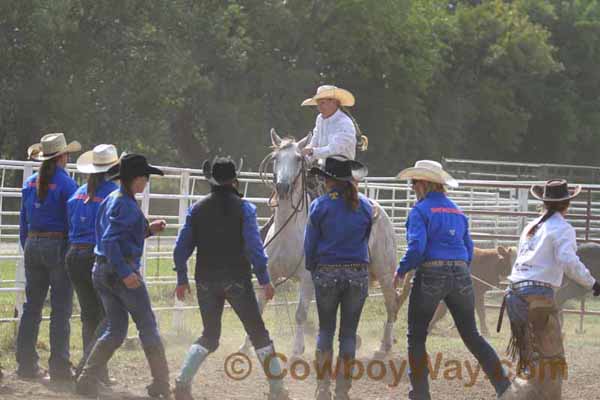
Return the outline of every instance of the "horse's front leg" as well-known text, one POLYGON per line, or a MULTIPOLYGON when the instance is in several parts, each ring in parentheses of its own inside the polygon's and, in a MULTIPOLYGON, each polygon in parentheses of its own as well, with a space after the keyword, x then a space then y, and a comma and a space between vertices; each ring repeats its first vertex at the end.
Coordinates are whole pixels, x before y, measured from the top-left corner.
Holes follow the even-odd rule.
POLYGON ((303 355, 305 350, 305 330, 308 317, 308 311, 311 303, 314 298, 315 292, 313 281, 309 272, 305 271, 302 275, 299 290, 299 300, 295 316, 296 328, 292 352, 292 357, 299 357, 303 355))

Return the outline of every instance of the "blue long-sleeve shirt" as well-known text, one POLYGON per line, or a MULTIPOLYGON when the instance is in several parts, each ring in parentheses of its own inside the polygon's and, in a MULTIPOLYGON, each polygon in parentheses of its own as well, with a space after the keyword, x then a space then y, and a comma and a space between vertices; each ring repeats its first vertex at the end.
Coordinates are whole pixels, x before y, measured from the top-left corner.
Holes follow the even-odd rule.
POLYGON ((119 277, 124 278, 139 269, 144 247, 144 242, 148 232, 148 221, 139 207, 135 199, 125 192, 123 187, 112 192, 100 205, 96 219, 96 231, 97 243, 95 247, 95 255, 107 257, 109 263, 114 266, 119 277))
POLYGON ((77 189, 77 184, 62 167, 57 166, 54 176, 50 180, 47 195, 42 203, 37 196, 37 183, 38 173, 35 173, 25 180, 22 190, 22 201, 20 215, 20 244, 24 248, 29 231, 54 232, 68 232, 67 201, 77 189))
POLYGON ((67 207, 69 220, 69 242, 79 244, 96 244, 96 233, 95 231, 96 217, 100 205, 109 194, 119 188, 113 181, 104 181, 96 188, 93 198, 88 197, 87 184, 82 185, 70 198, 67 203, 67 207))
POLYGON ((406 233, 408 248, 398 267, 398 274, 404 274, 420 266, 423 262, 435 260, 462 260, 470 264, 473 252, 473 243, 469 233, 468 219, 452 200, 443 193, 437 192, 430 192, 426 197, 418 202, 410 212, 406 224, 407 233, 406 233))
MULTIPOLYGON (((242 200, 242 213, 243 217, 242 228, 242 234, 244 242, 244 253, 253 266, 253 271, 259 282, 262 285, 269 283, 270 279, 267 267, 268 258, 264 250, 256 215, 256 206, 246 200, 242 200)), ((173 255, 175 267, 174 268, 177 273, 177 277, 178 285, 188 284, 187 270, 187 262, 195 249, 192 225, 192 207, 190 207, 187 213, 185 222, 177 237, 173 255)))
POLYGON ((370 262, 368 246, 368 242, 371 230, 372 218, 372 207, 368 199, 359 193, 359 206, 357 210, 352 210, 338 190, 334 190, 316 199, 310 204, 309 219, 305 232, 304 244, 306 268, 313 271, 319 264, 366 264, 370 262))

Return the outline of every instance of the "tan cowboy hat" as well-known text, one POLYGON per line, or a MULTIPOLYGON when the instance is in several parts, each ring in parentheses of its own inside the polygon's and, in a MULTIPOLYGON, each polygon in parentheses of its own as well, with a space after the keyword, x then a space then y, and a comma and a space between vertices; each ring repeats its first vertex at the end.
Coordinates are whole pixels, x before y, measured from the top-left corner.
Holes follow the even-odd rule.
POLYGON ((443 170, 442 165, 436 161, 426 160, 420 160, 416 162, 414 167, 405 169, 396 176, 397 179, 406 180, 412 179, 417 180, 422 180, 442 184, 454 188, 459 186, 458 182, 450 174, 443 170))
POLYGON ((81 150, 81 145, 78 141, 73 141, 68 144, 67 143, 63 133, 52 133, 43 136, 40 142, 29 147, 27 151, 29 159, 32 159, 38 161, 43 161, 51 159, 67 153, 77 152, 81 150))
POLYGON ((545 202, 557 202, 569 200, 575 197, 580 193, 582 189, 581 185, 576 185, 570 189, 569 189, 567 181, 562 179, 548 180, 544 185, 533 185, 530 190, 532 196, 545 202))
POLYGON ((94 147, 94 149, 83 153, 77 160, 76 166, 78 171, 84 173, 89 174, 106 172, 113 166, 119 163, 119 158, 116 147, 111 144, 101 144, 94 147))
POLYGON ((323 85, 318 88, 316 94, 312 97, 307 99, 302 102, 301 106, 316 106, 318 100, 323 99, 336 99, 340 102, 341 106, 345 106, 350 107, 355 104, 355 99, 352 93, 347 90, 331 85, 323 85))

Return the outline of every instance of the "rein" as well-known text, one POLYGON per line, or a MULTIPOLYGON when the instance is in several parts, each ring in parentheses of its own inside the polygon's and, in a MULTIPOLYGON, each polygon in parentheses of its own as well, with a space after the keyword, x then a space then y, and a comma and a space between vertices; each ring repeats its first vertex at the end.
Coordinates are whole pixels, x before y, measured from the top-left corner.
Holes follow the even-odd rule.
MULTIPOLYGON (((273 241, 302 210, 304 208, 305 213, 308 214, 307 200, 308 190, 307 192, 306 176, 307 172, 306 167, 306 161, 304 157, 301 158, 302 165, 298 173, 292 183, 292 194, 289 196, 293 211, 278 230, 273 235, 263 246, 265 250, 273 241), (293 189, 298 181, 299 178, 301 181, 301 197, 296 204, 294 204, 293 189)), ((268 202, 269 207, 274 208, 279 207, 279 202, 272 206, 272 200, 277 194, 275 185, 273 183, 274 179, 269 181, 266 177, 266 166, 273 158, 275 151, 266 156, 260 164, 259 169, 259 176, 264 184, 270 186, 273 190, 272 194, 268 202)), ((292 277, 296 275, 304 257, 301 257, 298 263, 291 274, 283 279, 274 284, 274 287, 278 287, 289 281, 292 277)))

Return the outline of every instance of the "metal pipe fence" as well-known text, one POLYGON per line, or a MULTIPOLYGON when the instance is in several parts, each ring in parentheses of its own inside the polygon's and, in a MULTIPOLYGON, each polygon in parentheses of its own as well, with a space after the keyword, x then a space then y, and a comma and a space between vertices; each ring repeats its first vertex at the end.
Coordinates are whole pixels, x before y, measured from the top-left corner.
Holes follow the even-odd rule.
MULTIPOLYGON (((500 245, 515 246, 524 227, 529 221, 539 215, 539 203, 529 197, 529 188, 532 182, 521 182, 461 180, 459 189, 450 191, 448 196, 461 207, 470 220, 471 232, 477 247, 494 247, 500 245)), ((164 177, 153 176, 146 189, 138 198, 142 209, 149 219, 167 219, 168 229, 163 234, 148 238, 143 260, 143 271, 149 286, 173 284, 173 273, 165 274, 162 266, 169 265, 178 228, 183 224, 188 207, 204 196, 210 189, 200 169, 161 167, 165 173, 164 177)), ((0 268, 0 293, 15 293, 15 307, 20 315, 23 299, 24 275, 22 260, 22 251, 18 243, 20 198, 23 181, 39 167, 39 163, 24 161, 0 160, 0 264, 7 263, 14 266, 14 274, 0 268)), ((408 213, 416 200, 407 182, 401 182, 392 177, 369 177, 360 184, 360 190, 383 207, 391 218, 401 252, 405 247, 405 224, 408 213)), ((600 185, 585 185, 582 194, 573 201, 568 219, 575 227, 578 240, 600 243, 600 185)), ((242 172, 239 178, 241 191, 247 200, 256 204, 259 223, 264 223, 270 216, 271 211, 267 203, 271 193, 269 188, 263 184, 257 172, 242 172)), ((84 177, 76 172, 74 165, 70 164, 67 169, 80 183, 84 177)), ((175 299, 171 309, 176 319, 181 305, 175 299)))

